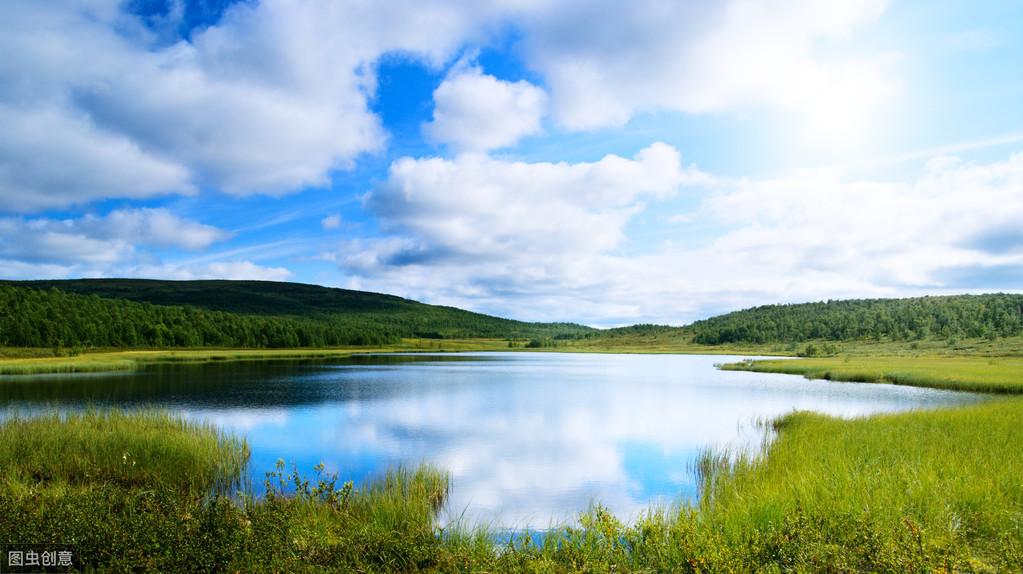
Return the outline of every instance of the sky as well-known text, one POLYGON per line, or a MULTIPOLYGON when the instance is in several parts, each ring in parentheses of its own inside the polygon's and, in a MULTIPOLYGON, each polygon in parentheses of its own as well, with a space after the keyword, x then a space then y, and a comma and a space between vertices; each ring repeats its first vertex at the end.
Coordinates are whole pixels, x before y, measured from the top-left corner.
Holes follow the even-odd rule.
POLYGON ((907 0, 540 1, 362 0, 11 0, 0 11, 0 277, 8 279, 107 277, 256 279, 300 282, 385 293, 524 320, 573 321, 601 327, 638 323, 683 324, 721 312, 757 305, 848 298, 1023 291, 1023 3, 907 0))

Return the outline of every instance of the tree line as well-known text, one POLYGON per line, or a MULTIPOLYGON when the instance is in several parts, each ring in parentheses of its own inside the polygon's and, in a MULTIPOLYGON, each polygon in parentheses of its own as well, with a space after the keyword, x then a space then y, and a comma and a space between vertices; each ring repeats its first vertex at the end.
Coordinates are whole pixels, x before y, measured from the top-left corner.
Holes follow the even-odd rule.
POLYGON ((704 344, 743 343, 800 342, 811 340, 882 340, 907 341, 931 338, 951 339, 1009 337, 1023 334, 1023 295, 1006 294, 925 297, 898 299, 868 299, 829 301, 813 303, 763 306, 727 314, 696 322, 689 326, 695 342, 704 344))
POLYGON ((0 346, 72 348, 105 347, 137 348, 200 347, 280 348, 381 345, 397 343, 404 337, 436 338, 503 337, 570 337, 587 328, 569 324, 532 324, 491 317, 451 308, 415 304, 387 310, 326 313, 314 313, 307 316, 240 313, 177 305, 165 305, 65 292, 56 288, 41 289, 0 284, 0 346))

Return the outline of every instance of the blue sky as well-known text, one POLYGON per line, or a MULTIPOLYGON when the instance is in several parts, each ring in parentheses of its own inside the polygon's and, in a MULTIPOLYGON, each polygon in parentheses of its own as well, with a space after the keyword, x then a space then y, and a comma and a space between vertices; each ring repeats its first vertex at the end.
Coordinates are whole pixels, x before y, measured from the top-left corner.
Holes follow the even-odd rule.
POLYGON ((681 324, 722 311, 759 304, 840 298, 1022 290, 1023 266, 1023 6, 1016 2, 829 1, 621 2, 508 0, 466 3, 437 0, 415 2, 160 0, 64 0, 6 3, 0 25, 0 276, 13 279, 78 277, 247 278, 296 281, 376 291, 528 320, 572 320, 600 326, 647 322, 681 324))

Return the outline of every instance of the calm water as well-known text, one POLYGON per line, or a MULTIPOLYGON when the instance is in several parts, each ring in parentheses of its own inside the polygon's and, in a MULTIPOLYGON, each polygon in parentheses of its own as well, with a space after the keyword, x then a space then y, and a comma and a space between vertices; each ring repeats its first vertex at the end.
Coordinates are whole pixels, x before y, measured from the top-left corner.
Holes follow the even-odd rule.
POLYGON ((887 385, 809 381, 795 376, 718 371, 713 364, 734 361, 740 357, 534 353, 477 353, 467 354, 362 357, 340 362, 282 362, 160 366, 135 373, 12 378, 0 382, 0 404, 19 410, 52 407, 71 410, 85 405, 158 406, 208 420, 246 436, 252 449, 252 473, 258 482, 280 457, 307 473, 319 461, 345 479, 363 481, 394 465, 433 462, 450 471, 454 482, 448 514, 507 526, 541 528, 571 519, 593 501, 600 501, 622 518, 633 517, 651 503, 672 501, 697 495, 692 463, 704 448, 760 444, 762 432, 755 422, 802 408, 845 416, 941 406, 976 400, 974 395, 887 385))

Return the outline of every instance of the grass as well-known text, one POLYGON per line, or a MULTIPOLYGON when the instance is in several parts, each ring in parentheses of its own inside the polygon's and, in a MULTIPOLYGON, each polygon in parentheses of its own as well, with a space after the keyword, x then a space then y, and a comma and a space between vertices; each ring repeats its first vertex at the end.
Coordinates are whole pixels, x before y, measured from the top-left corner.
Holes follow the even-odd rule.
POLYGON ((0 528, 6 544, 71 544, 89 569, 96 571, 189 572, 415 571, 436 563, 440 540, 435 534, 435 515, 448 493, 448 475, 429 466, 395 470, 360 490, 349 484, 338 486, 335 477, 320 476, 314 485, 297 474, 285 474, 283 464, 267 476, 265 497, 227 496, 226 485, 237 484, 249 456, 244 442, 203 424, 188 422, 160 412, 89 412, 64 416, 7 417, 0 426, 0 458, 5 474, 0 492, 0 528))
POLYGON ((0 465, 5 471, 3 479, 8 487, 21 490, 32 488, 36 485, 78 487, 101 483, 127 487, 167 488, 192 493, 204 491, 212 485, 228 488, 237 482, 247 462, 248 450, 244 442, 224 435, 212 426, 186 422, 161 412, 126 413, 116 411, 95 411, 63 417, 54 413, 28 417, 15 414, 9 415, 0 426, 0 465))
POLYGON ((723 369, 781 373, 802 375, 808 378, 866 382, 881 382, 906 385, 966 391, 1015 394, 1023 392, 1023 357, 947 355, 916 355, 912 356, 886 356, 876 357, 854 356, 784 360, 749 361, 724 365, 723 369))
POLYGON ((1017 571, 1023 564, 1023 455, 1018 446, 1023 440, 1023 400, 1011 398, 956 408, 844 420, 805 412, 790 415, 774 423, 780 434, 765 457, 745 460, 720 472, 703 504, 706 517, 732 545, 754 535, 760 537, 750 557, 755 561, 768 561, 815 570, 888 571, 1017 571))
MULTIPOLYGON (((403 339, 400 344, 377 347, 311 348, 285 349, 217 349, 213 348, 130 350, 101 349, 73 356, 54 356, 51 349, 0 348, 0 375, 21 375, 135 370, 149 364, 181 362, 287 360, 347 357, 355 354, 397 352, 533 351, 540 352, 644 353, 796 356, 804 345, 786 344, 701 345, 692 342, 691 338, 677 329, 649 334, 633 334, 557 341, 555 348, 525 348, 527 340, 514 340, 509 347, 509 339, 403 339)), ((953 344, 937 340, 882 342, 861 341, 834 343, 840 353, 848 357, 935 357, 958 356, 985 357, 1023 357, 1023 337, 994 339, 977 339, 958 341, 953 344)))
MULTIPOLYGON (((0 529, 10 541, 74 543, 88 564, 100 571, 249 572, 894 572, 1020 572, 1023 565, 1023 397, 1003 396, 962 407, 845 419, 804 412, 790 414, 772 423, 777 436, 760 454, 706 453, 702 460, 703 495, 697 505, 653 508, 633 524, 625 524, 598 505, 581 515, 578 523, 535 536, 525 532, 497 545, 497 535, 485 528, 437 527, 436 517, 449 489, 446 473, 436 468, 398 469, 361 489, 321 474, 310 482, 280 465, 268 478, 265 498, 209 496, 237 472, 247 453, 243 443, 209 428, 157 413, 87 413, 65 417, 11 418, 0 425, 0 460, 7 474, 0 496, 0 529)), ((1009 354, 974 356, 900 347, 892 355, 869 357, 864 355, 742 364, 745 369, 789 369, 798 374, 826 373, 832 378, 884 381, 1001 393, 1019 392, 1023 359, 1009 354)))
POLYGON ((22 350, 21 354, 10 350, 0 353, 0 375, 23 375, 65 373, 106 372, 135 370, 151 364, 186 362, 289 360, 341 358, 359 354, 395 352, 444 352, 508 350, 506 339, 404 339, 401 344, 378 347, 307 348, 289 349, 218 349, 212 348, 145 350, 102 350, 71 356, 43 356, 40 350, 22 350))

